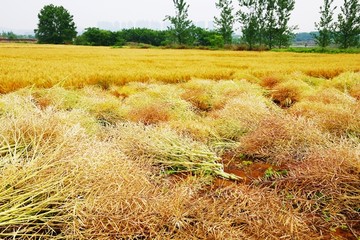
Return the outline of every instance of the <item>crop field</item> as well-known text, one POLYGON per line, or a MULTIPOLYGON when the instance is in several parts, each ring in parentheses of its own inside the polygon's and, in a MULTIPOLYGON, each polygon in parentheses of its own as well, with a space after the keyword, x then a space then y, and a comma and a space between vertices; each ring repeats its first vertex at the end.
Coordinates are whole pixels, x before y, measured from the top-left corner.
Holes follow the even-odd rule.
POLYGON ((0 44, 0 239, 360 239, 360 54, 309 54, 289 53, 117 48, 12 44, 0 44))

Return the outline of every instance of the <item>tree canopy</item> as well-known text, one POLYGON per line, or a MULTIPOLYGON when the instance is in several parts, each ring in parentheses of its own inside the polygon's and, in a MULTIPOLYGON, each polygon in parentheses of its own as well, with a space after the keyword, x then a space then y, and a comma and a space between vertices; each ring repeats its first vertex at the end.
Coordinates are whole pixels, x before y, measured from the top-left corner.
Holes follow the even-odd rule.
POLYGON ((232 0, 218 0, 217 4, 216 2, 216 7, 221 11, 219 17, 214 17, 214 23, 217 28, 217 31, 222 35, 223 39, 226 44, 231 44, 232 42, 232 35, 234 31, 233 29, 235 21, 235 17, 233 13, 234 9, 232 5, 232 0))
POLYGON ((320 13, 321 15, 319 23, 315 23, 315 26, 318 31, 318 35, 315 35, 315 40, 318 45, 323 48, 329 46, 332 42, 334 29, 335 27, 333 22, 333 18, 334 10, 337 8, 332 6, 334 0, 324 0, 324 5, 320 7, 320 13))
POLYGON ((338 17, 337 29, 335 33, 335 39, 336 43, 338 43, 341 48, 345 48, 354 47, 358 46, 360 42, 360 5, 359 0, 344 0, 344 3, 341 7, 341 12, 338 17))
MULTIPOLYGON (((167 30, 157 30, 142 28, 123 29, 114 32, 93 27, 86 28, 81 35, 77 36, 76 27, 71 14, 63 6, 45 5, 38 14, 38 28, 34 30, 39 43, 59 44, 72 43, 83 45, 120 46, 128 43, 132 45, 140 44, 145 47, 149 45, 155 46, 186 47, 203 47, 218 48, 229 47, 235 49, 263 50, 267 49, 287 47, 292 44, 295 36, 294 32, 297 27, 289 24, 291 14, 295 7, 295 0, 237 0, 237 12, 234 11, 233 0, 216 0, 215 5, 221 14, 214 17, 215 30, 211 30, 195 26, 193 22, 188 15, 190 5, 184 0, 172 0, 175 10, 175 16, 166 15, 164 21, 169 21, 170 25, 167 30), (240 27, 241 34, 234 38, 234 26, 237 22, 240 27), (240 48, 229 46, 231 44, 240 44, 240 48)), ((337 19, 333 22, 334 11, 337 7, 332 7, 334 0, 323 0, 324 5, 320 7, 321 19, 315 24, 316 32, 312 34, 311 39, 306 40, 311 42, 315 39, 316 44, 323 48, 333 43, 341 48, 360 47, 360 5, 359 0, 345 0, 337 19)), ((9 32, 8 38, 15 38, 9 32)))
POLYGON ((155 46, 160 46, 164 44, 166 40, 167 31, 155 30, 143 28, 124 29, 120 31, 114 32, 93 27, 89 28, 86 28, 82 35, 78 36, 75 41, 75 44, 81 45, 104 46, 112 46, 116 45, 119 46, 123 45, 128 42, 147 44, 155 46))
POLYGON ((173 42, 181 45, 186 44, 190 44, 191 46, 191 31, 194 27, 192 21, 188 19, 188 12, 189 6, 186 2, 185 0, 173 0, 174 6, 176 11, 176 15, 174 16, 166 16, 165 19, 166 20, 170 21, 171 25, 169 28, 170 37, 172 38, 173 42))
POLYGON ((291 14, 295 6, 295 0, 239 0, 239 5, 240 9, 238 12, 239 20, 242 27, 242 40, 252 49, 256 45, 265 46, 271 49, 275 46, 282 47, 290 45, 293 37, 293 32, 296 28, 296 26, 289 26, 289 22, 291 14))
POLYGON ((38 23, 38 28, 34 30, 36 37, 40 43, 61 44, 71 42, 77 36, 76 28, 75 24, 73 20, 73 16, 62 6, 56 6, 51 4, 43 7, 38 15, 39 22, 38 23))

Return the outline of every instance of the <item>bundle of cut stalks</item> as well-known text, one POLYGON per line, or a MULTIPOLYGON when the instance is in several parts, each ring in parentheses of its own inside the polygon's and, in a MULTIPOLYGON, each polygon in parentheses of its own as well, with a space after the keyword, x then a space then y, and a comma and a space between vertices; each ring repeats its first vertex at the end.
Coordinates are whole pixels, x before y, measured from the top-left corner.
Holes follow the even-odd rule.
POLYGON ((140 156, 144 159, 150 159, 154 165, 159 165, 163 167, 166 173, 189 172, 213 175, 235 180, 239 178, 234 175, 224 172, 223 165, 219 162, 220 158, 203 143, 197 142, 186 136, 181 136, 170 128, 158 126, 147 126, 140 124, 127 123, 120 126, 118 126, 115 133, 121 148, 128 157, 136 156, 137 158, 140 156))

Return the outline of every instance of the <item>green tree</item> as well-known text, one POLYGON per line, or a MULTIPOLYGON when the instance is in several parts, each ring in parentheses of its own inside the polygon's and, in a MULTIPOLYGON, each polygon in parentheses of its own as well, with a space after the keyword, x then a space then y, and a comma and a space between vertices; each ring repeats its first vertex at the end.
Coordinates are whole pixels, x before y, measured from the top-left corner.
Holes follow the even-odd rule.
POLYGON ((127 42, 132 42, 148 44, 155 46, 159 46, 163 44, 162 43, 166 41, 166 31, 162 31, 149 29, 145 28, 134 28, 130 29, 125 29, 121 31, 118 32, 119 39, 123 39, 127 42))
POLYGON ((186 0, 173 0, 174 5, 176 13, 176 15, 174 16, 166 16, 164 20, 169 20, 172 26, 168 27, 169 31, 172 42, 182 45, 185 44, 192 44, 192 41, 191 32, 194 28, 192 21, 188 19, 188 11, 189 5, 184 1, 186 0))
POLYGON ((259 31, 258 19, 253 15, 249 15, 246 19, 246 25, 243 27, 242 32, 242 39, 249 45, 249 49, 251 50, 254 49, 255 45, 259 43, 259 31))
POLYGON ((331 6, 332 6, 334 0, 324 0, 324 5, 320 7, 320 13, 321 15, 319 23, 315 23, 316 30, 318 31, 318 34, 314 36, 316 44, 321 47, 324 48, 330 45, 332 42, 334 31, 333 15, 336 8, 336 6, 332 8, 331 6))
POLYGON ((249 45, 250 50, 254 48, 257 43, 258 45, 261 41, 261 18, 258 14, 262 11, 259 11, 260 6, 258 2, 262 0, 239 0, 240 9, 238 12, 239 20, 242 26, 242 41, 249 45))
POLYGON ((238 13, 240 22, 242 26, 242 40, 249 45, 250 50, 257 45, 261 46, 265 44, 268 48, 272 48, 277 44, 279 47, 291 45, 290 44, 294 35, 293 32, 296 28, 295 26, 289 26, 289 22, 291 14, 295 6, 295 0, 239 0, 240 11, 238 13))
POLYGON ((0 36, 3 37, 7 38, 8 39, 16 39, 22 37, 15 34, 11 31, 9 32, 2 32, 2 34, 0 36))
POLYGON ((214 48, 221 48, 224 46, 224 42, 223 38, 218 32, 214 31, 207 30, 200 27, 195 27, 192 31, 192 37, 194 40, 194 45, 197 46, 204 46, 214 48))
POLYGON ((76 37, 75 44, 82 45, 103 46, 110 46, 115 45, 117 40, 115 34, 108 30, 102 30, 98 28, 92 28, 86 28, 84 33, 80 36, 76 37))
POLYGON ((235 21, 235 16, 233 15, 233 11, 234 9, 232 5, 232 0, 218 0, 217 4, 216 2, 216 7, 221 10, 219 18, 215 17, 214 20, 215 26, 217 27, 217 31, 221 34, 226 45, 227 44, 231 44, 232 42, 232 35, 234 31, 233 28, 235 21))
POLYGON ((39 21, 38 28, 34 30, 36 37, 40 43, 60 44, 67 43, 71 42, 77 35, 75 23, 73 21, 73 17, 64 7, 60 6, 55 6, 52 4, 43 7, 38 15, 39 21))
POLYGON ((265 4, 263 14, 264 12, 264 16, 261 22, 262 22, 262 27, 261 27, 263 41, 271 50, 275 45, 278 32, 277 17, 276 8, 277 10, 277 0, 269 0, 262 3, 264 6, 265 4))
POLYGON ((343 48, 355 47, 359 45, 360 33, 360 7, 359 0, 344 0, 344 4, 341 8, 341 12, 338 16, 337 30, 335 34, 335 39, 342 49, 343 48))
POLYGON ((161 46, 166 40, 166 31, 155 30, 144 28, 138 28, 124 29, 120 31, 114 32, 108 30, 104 30, 97 28, 91 27, 93 28, 86 28, 82 35, 78 36, 75 40, 75 44, 80 45, 105 46, 110 46, 114 45, 121 46, 128 42, 148 44, 155 46, 161 46))
POLYGON ((277 42, 278 47, 280 48, 284 46, 286 47, 290 45, 294 37, 294 33, 292 32, 298 27, 294 26, 289 26, 289 22, 291 15, 291 14, 295 7, 295 0, 277 0, 277 13, 278 17, 277 32, 276 36, 277 42))

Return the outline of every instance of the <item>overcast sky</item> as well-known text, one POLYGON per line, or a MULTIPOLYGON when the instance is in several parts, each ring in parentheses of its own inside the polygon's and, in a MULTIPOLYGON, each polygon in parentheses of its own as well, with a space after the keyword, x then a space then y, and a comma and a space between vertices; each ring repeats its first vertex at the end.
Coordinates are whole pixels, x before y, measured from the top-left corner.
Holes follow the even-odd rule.
MULTIPOLYGON (((165 23, 162 21, 166 15, 174 15, 174 9, 172 0, 104 0, 100 1, 78 0, 0 0, 0 31, 14 31, 15 33, 32 32, 37 26, 38 19, 37 15, 42 7, 47 4, 62 5, 74 16, 74 20, 79 30, 89 27, 99 27, 104 29, 117 30, 124 28, 136 27, 165 28, 165 23)), ((298 32, 309 31, 314 30, 314 22, 319 21, 319 7, 323 4, 323 0, 297 0, 295 9, 292 15, 291 24, 299 27, 298 32)), ((197 25, 203 27, 211 28, 214 15, 218 15, 218 11, 215 7, 215 0, 186 0, 190 4, 189 13, 189 17, 197 25)), ((343 0, 335 0, 335 4, 339 5, 343 3, 343 0)), ((235 6, 238 1, 234 0, 235 6)))

